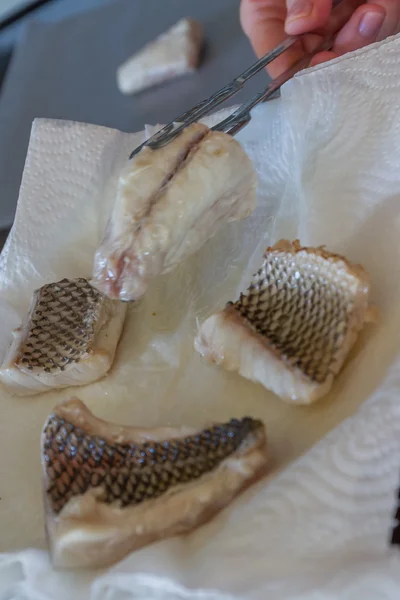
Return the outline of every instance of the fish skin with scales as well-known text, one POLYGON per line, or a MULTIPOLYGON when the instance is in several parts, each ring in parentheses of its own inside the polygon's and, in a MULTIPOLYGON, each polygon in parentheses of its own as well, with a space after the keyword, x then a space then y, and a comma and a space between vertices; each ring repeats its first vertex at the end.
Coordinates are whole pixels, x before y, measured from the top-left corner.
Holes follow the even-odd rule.
POLYGON ((110 565, 127 554, 159 539, 190 531, 209 519, 222 509, 240 492, 265 472, 268 456, 265 428, 261 421, 247 417, 211 424, 202 428, 172 427, 144 428, 121 426, 96 418, 78 398, 72 398, 56 406, 44 425, 41 438, 41 448, 43 479, 43 492, 48 542, 54 566, 58 568, 93 568, 110 565))

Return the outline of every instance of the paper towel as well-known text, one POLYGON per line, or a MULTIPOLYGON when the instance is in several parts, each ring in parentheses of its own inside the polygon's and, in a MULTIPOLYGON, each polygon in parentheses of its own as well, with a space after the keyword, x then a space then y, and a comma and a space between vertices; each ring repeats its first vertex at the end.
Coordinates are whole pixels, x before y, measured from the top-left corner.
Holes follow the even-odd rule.
MULTIPOLYGON (((258 208, 247 222, 226 226, 197 254, 171 274, 156 281, 145 299, 131 312, 114 367, 106 380, 75 391, 100 417, 137 425, 176 424, 199 425, 205 420, 248 414, 265 419, 269 432, 272 476, 258 483, 209 524, 187 536, 166 540, 133 554, 105 573, 56 573, 51 570, 44 544, 38 448, 40 427, 56 401, 69 395, 71 390, 15 400, 1 389, 1 454, 0 549, 0 600, 61 600, 195 599, 349 600, 357 597, 398 599, 400 586, 400 556, 388 547, 396 493, 400 477, 400 309, 400 119, 399 104, 400 38, 395 38, 298 75, 282 89, 282 99, 254 110, 253 122, 237 136, 254 162, 259 175, 258 208), (191 350, 196 321, 220 307, 246 285, 266 245, 280 237, 300 237, 303 244, 324 244, 365 265, 373 280, 373 298, 382 309, 381 324, 364 337, 328 398, 309 408, 289 408, 256 385, 204 364, 191 350), (305 452, 317 440, 362 405, 360 409, 282 473, 282 468, 305 452)), ((0 351, 26 308, 34 287, 63 276, 89 275, 93 252, 107 218, 120 167, 132 148, 144 139, 144 134, 130 135, 85 124, 38 121, 34 124, 21 189, 15 225, 0 260, 0 351)))

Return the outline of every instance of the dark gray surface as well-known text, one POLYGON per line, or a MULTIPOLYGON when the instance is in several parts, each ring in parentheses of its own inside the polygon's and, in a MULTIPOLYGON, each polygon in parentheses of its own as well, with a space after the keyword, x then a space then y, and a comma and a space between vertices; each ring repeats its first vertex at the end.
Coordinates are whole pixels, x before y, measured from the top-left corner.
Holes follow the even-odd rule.
POLYGON ((1 230, 0 233, 0 251, 1 251, 7 239, 8 235, 8 230, 1 230))
MULTIPOLYGON (((53 22, 57 22, 67 17, 81 14, 110 3, 111 0, 49 0, 51 1, 42 6, 34 8, 35 10, 20 18, 15 22, 0 30, 0 87, 2 84, 4 75, 10 59, 12 51, 23 35, 28 24, 35 20, 39 19, 48 23, 53 22)), ((26 0, 25 6, 32 5, 34 1, 26 0)))
MULTIPOLYGON (((111 0, 52 0, 42 6, 36 7, 34 11, 23 17, 0 32, 0 51, 5 48, 10 49, 20 37, 22 32, 31 21, 39 19, 48 22, 56 22, 68 17, 81 14, 93 9, 101 7, 113 1, 111 0)), ((26 6, 34 2, 27 1, 26 6)))
MULTIPOLYGON (((255 59, 248 41, 241 30, 239 20, 239 0, 121 0, 102 2, 100 8, 88 10, 94 2, 70 2, 56 0, 51 12, 30 23, 23 34, 13 56, 0 96, 0 183, 1 189, 0 228, 9 226, 13 219, 32 120, 37 117, 69 119, 114 127, 126 131, 142 130, 144 123, 167 122, 209 95, 243 70, 255 59), (166 84, 132 97, 122 96, 116 86, 115 72, 118 65, 147 42, 165 30, 183 16, 193 16, 202 22, 207 40, 204 61, 198 73, 166 84), (67 11, 68 5, 80 11, 78 15, 58 21, 55 9, 67 11)), ((261 73, 231 103, 246 99, 265 84, 267 76, 261 73)))

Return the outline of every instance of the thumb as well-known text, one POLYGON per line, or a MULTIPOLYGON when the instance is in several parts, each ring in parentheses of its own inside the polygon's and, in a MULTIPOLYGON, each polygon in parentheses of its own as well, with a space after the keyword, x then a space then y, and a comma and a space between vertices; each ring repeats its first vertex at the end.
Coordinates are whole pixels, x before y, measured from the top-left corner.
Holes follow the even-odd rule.
MULTIPOLYGON (((241 0, 240 18, 243 30, 250 40, 256 54, 260 58, 275 47, 284 40, 287 36, 284 30, 284 22, 286 15, 286 8, 283 0, 274 1, 268 0, 241 0)), ((273 61, 268 67, 268 71, 271 76, 275 77, 295 62, 303 55, 303 50, 300 42, 273 61)))
POLYGON ((287 8, 287 15, 285 23, 285 30, 288 35, 297 35, 317 29, 324 26, 328 21, 332 8, 332 0, 286 0, 287 8))

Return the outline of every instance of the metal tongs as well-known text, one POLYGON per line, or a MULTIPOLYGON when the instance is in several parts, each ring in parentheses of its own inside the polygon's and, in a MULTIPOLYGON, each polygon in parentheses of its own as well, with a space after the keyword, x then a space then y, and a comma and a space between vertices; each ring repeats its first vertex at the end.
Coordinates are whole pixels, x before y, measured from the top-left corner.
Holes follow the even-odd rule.
MULTIPOLYGON (((248 80, 295 44, 302 36, 290 36, 270 52, 256 62, 231 82, 210 97, 206 99, 165 126, 159 131, 135 149, 130 156, 131 159, 145 146, 155 149, 165 146, 181 132, 184 128, 210 113, 218 106, 241 90, 248 80)), ((259 104, 269 99, 279 90, 281 86, 294 76, 297 72, 306 67, 315 54, 321 51, 328 50, 332 47, 333 37, 327 37, 311 52, 306 54, 292 66, 272 81, 261 91, 248 101, 244 103, 228 117, 223 120, 212 128, 213 131, 219 131, 233 136, 252 120, 250 111, 259 104)), ((333 7, 337 7, 342 0, 333 1, 333 7)))

